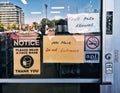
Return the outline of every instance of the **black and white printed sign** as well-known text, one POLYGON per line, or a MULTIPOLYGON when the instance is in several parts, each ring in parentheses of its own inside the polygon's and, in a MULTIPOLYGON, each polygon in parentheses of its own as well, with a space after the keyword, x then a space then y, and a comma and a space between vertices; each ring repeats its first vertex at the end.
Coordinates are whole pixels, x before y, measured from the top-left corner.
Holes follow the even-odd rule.
POLYGON ((99 63, 100 61, 100 53, 98 52, 85 52, 85 63, 99 63))

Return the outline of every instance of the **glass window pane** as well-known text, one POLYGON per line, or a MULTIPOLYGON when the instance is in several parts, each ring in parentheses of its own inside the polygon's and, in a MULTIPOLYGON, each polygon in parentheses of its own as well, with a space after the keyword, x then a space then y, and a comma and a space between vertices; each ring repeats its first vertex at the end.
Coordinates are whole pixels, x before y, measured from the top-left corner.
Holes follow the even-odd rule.
MULTIPOLYGON (((100 67, 101 61, 101 33, 102 35, 100 26, 101 20, 101 0, 1 0, 0 3, 0 64, 0 78, 5 79, 12 79, 14 82, 14 79, 56 79, 60 80, 69 79, 99 79, 101 78, 100 67)), ((8 93, 8 91, 13 91, 18 93, 25 92, 33 93, 33 91, 36 93, 41 91, 45 93, 51 92, 52 93, 69 93, 86 93, 90 92, 85 89, 86 88, 95 93, 99 91, 98 84, 89 84, 84 80, 87 84, 53 84, 57 82, 55 82, 52 84, 7 84, 3 85, 3 93, 8 93)))

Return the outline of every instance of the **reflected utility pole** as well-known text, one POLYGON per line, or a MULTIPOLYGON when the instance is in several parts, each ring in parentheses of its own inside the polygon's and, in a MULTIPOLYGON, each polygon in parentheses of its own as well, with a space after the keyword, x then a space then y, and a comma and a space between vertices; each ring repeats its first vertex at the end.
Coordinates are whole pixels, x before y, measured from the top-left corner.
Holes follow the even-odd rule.
POLYGON ((46 22, 45 31, 46 31, 48 27, 47 22, 47 10, 48 6, 49 5, 45 4, 46 16, 46 22))

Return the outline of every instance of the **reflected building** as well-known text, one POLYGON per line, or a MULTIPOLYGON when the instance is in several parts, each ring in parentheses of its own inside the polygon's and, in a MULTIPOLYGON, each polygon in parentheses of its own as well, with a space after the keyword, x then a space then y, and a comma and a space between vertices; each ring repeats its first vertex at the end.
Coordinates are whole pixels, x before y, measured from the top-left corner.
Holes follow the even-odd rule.
POLYGON ((9 2, 0 2, 0 23, 7 24, 16 24, 20 29, 21 27, 24 23, 24 14, 22 8, 20 8, 20 7, 9 2))

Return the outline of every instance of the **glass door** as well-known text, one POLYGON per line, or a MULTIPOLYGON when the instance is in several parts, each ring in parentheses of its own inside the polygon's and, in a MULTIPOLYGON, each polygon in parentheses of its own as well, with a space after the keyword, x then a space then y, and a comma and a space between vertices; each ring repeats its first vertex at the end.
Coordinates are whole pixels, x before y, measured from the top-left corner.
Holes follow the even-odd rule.
MULTIPOLYGON (((9 0, 9 2, 2 0, 0 3, 0 11, 2 11, 0 14, 0 61, 1 65, 0 66, 1 70, 0 71, 0 75, 1 79, 6 79, 6 81, 15 83, 15 78, 17 83, 24 82, 24 80, 27 79, 25 82, 30 83, 36 82, 37 78, 39 83, 45 80, 44 83, 55 83, 53 84, 35 84, 36 88, 39 86, 44 87, 42 91, 45 93, 52 91, 52 93, 59 91, 67 93, 68 91, 71 93, 79 92, 84 93, 89 93, 85 89, 86 87, 95 93, 97 93, 93 91, 99 91, 99 82, 98 82, 101 78, 101 47, 102 41, 101 37, 102 33, 101 28, 101 0, 37 0, 39 1, 31 0, 9 0), (45 90, 46 86, 51 86, 51 90, 47 87, 49 91, 45 90), (63 82, 62 83, 66 82, 67 84, 54 84, 63 82), (89 84, 93 82, 98 84, 89 84), (78 84, 78 82, 82 82, 82 84, 78 84), (75 84, 68 84, 73 82, 75 84), (56 90, 52 88, 56 87, 56 90), (61 91, 58 87, 63 90, 61 91), (14 81, 9 81, 10 79, 14 81), (20 81, 21 78, 23 81, 20 81)), ((6 88, 10 89, 14 88, 8 85, 16 86, 16 84, 7 84, 3 89, 4 93, 8 93, 6 88)), ((26 88, 34 86, 34 84, 27 84, 23 84, 26 88)), ((20 91, 18 88, 14 91, 20 91)), ((17 85, 22 88, 21 84, 17 85)))

